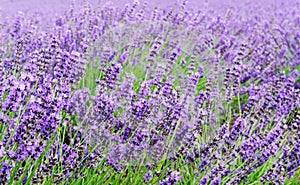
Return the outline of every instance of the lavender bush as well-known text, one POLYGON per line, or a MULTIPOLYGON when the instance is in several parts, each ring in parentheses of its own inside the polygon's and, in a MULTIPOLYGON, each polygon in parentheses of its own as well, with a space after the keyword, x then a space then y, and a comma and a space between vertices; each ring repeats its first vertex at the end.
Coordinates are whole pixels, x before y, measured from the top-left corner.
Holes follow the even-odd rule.
MULTIPOLYGON (((225 185, 246 184, 300 184, 300 17, 299 10, 300 4, 292 1, 262 6, 258 1, 242 4, 230 3, 221 7, 200 1, 178 1, 169 6, 148 2, 133 1, 128 4, 85 2, 65 2, 56 7, 55 12, 43 11, 43 5, 10 13, 4 9, 17 8, 18 2, 6 2, 2 4, 0 30, 0 184, 198 184, 225 185)), ((46 7, 56 6, 49 3, 46 7)))

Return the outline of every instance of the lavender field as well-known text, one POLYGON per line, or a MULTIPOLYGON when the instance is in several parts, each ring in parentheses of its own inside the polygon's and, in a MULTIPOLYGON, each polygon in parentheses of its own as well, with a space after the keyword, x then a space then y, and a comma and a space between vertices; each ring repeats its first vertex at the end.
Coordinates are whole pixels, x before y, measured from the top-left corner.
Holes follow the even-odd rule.
POLYGON ((222 0, 215 1, 205 0, 144 1, 124 0, 120 1, 74 0, 49 1, 39 0, 2 0, 0 4, 0 184, 21 185, 39 184, 48 185, 56 184, 101 185, 176 185, 300 185, 300 2, 295 0, 254 1, 222 0))

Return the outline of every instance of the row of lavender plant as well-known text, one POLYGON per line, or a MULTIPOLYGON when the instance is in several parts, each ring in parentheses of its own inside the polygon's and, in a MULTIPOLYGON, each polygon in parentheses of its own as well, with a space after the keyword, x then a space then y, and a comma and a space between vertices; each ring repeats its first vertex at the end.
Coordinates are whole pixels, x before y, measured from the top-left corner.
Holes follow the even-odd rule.
POLYGON ((78 182, 96 184, 115 183, 128 184, 127 178, 134 179, 134 183, 159 184, 240 184, 263 183, 283 184, 293 178, 296 184, 300 174, 296 175, 300 160, 300 80, 300 16, 296 7, 284 6, 276 10, 249 5, 244 10, 233 4, 231 9, 217 11, 207 8, 193 9, 186 0, 167 9, 151 8, 146 2, 140 3, 136 1, 121 8, 108 5, 93 7, 86 1, 77 9, 73 3, 68 10, 57 15, 52 22, 43 22, 43 14, 18 13, 14 18, 4 19, 1 24, 0 37, 1 84, 0 88, 1 104, 0 119, 0 180, 1 184, 21 184, 63 183, 68 184, 78 182), (101 177, 97 182, 91 179, 101 177))

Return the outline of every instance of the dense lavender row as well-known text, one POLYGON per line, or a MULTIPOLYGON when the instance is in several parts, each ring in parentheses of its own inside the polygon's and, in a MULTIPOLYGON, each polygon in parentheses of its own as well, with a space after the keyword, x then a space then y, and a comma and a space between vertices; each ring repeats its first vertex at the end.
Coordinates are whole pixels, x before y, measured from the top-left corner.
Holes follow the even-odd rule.
POLYGON ((14 17, 4 18, 0 25, 0 177, 0 184, 77 184, 191 184, 267 184, 299 184, 300 148, 300 15, 298 6, 262 7, 250 3, 244 10, 233 4, 227 11, 210 9, 204 5, 199 9, 192 8, 185 0, 167 9, 149 6, 147 2, 136 1, 121 7, 114 7, 109 4, 92 6, 85 0, 84 4, 72 4, 54 17, 40 12, 18 12, 14 17))

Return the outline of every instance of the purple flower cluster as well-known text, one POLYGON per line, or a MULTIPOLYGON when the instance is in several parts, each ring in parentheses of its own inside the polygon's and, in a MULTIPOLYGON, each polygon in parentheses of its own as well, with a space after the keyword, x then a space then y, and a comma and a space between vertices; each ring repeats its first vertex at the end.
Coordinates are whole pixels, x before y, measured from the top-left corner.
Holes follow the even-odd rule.
MULTIPOLYGON (((137 1, 120 8, 107 4, 97 7, 85 1, 83 6, 76 7, 73 3, 67 11, 56 15, 51 21, 42 22, 30 12, 20 12, 16 16, 1 20, 0 29, 0 184, 5 184, 12 181, 26 183, 40 184, 50 179, 57 183, 69 183, 70 179, 86 178, 88 170, 112 168, 116 172, 125 176, 132 166, 147 169, 142 176, 144 183, 159 183, 163 185, 186 183, 185 166, 192 169, 193 183, 217 185, 222 184, 250 184, 258 181, 265 183, 283 184, 285 179, 292 178, 300 167, 300 84, 300 16, 296 8, 288 4, 275 11, 249 3, 244 9, 235 4, 225 13, 221 10, 204 7, 197 9, 183 0, 179 6, 168 9, 152 8, 150 4, 137 1), (257 171, 266 167, 258 178, 257 171), (164 176, 159 175, 159 170, 164 170, 164 176)), ((50 16, 46 14, 40 17, 50 16)))

